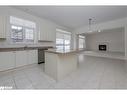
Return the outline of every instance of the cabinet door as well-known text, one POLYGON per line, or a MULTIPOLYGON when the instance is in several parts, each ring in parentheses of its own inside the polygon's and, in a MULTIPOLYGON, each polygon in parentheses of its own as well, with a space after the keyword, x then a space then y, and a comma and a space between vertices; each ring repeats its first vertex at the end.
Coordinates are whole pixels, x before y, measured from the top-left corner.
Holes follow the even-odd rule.
POLYGON ((48 32, 47 36, 47 40, 50 41, 55 41, 56 39, 56 35, 55 28, 50 26, 48 31, 47 34, 48 32))
POLYGON ((16 67, 18 67, 23 66, 28 64, 27 61, 27 51, 23 50, 25 51, 16 51, 16 67))
POLYGON ((55 27, 53 25, 44 23, 40 23, 40 28, 38 36, 39 36, 39 40, 50 41, 54 41, 55 37, 55 27))
POLYGON ((15 67, 15 53, 13 52, 0 52, 0 71, 11 69, 15 67))
POLYGON ((28 55, 27 53, 28 59, 28 64, 34 64, 38 63, 38 54, 37 50, 28 50, 28 55))
POLYGON ((38 36, 39 36, 39 40, 47 40, 47 27, 42 23, 40 23, 40 28, 38 36))
POLYGON ((5 16, 1 16, 0 14, 0 38, 6 38, 5 27, 6 22, 5 24, 6 21, 6 17, 5 16))

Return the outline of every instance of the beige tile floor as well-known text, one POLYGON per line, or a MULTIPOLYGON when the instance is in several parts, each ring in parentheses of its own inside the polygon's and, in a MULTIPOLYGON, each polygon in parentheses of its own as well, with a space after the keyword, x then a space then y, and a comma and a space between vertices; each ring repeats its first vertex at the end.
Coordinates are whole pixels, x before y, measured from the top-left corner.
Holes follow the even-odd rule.
POLYGON ((51 78, 44 73, 44 64, 38 65, 38 64, 26 66, 15 70, 3 72, 0 72, 0 86, 12 86, 14 90, 15 89, 127 89, 127 75, 125 66, 125 62, 121 60, 115 60, 103 58, 92 57, 84 56, 82 53, 79 57, 78 70, 72 73, 63 79, 59 81, 56 81, 51 78))

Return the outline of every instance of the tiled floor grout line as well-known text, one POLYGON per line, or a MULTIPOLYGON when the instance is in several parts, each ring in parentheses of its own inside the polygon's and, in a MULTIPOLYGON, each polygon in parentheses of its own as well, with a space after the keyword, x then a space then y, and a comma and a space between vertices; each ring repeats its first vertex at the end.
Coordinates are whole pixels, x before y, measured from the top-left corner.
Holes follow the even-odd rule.
POLYGON ((31 80, 26 72, 25 73, 26 75, 28 80, 29 80, 33 88, 35 89, 35 88, 32 81, 31 80))
MULTIPOLYGON (((115 82, 115 86, 117 87, 117 82, 119 82, 115 79, 117 78, 114 78, 115 82)), ((126 72, 127 73, 127 72, 126 67, 122 67, 124 68, 124 72, 126 72)), ((115 74, 117 73, 115 72, 114 72, 115 74)), ((127 77, 127 74, 125 76, 127 77)))
MULTIPOLYGON (((15 89, 20 89, 21 86, 24 89, 37 89, 35 88, 43 89, 47 89, 51 87, 46 86, 47 85, 52 85, 54 86, 50 89, 59 89, 63 88, 64 89, 68 89, 68 86, 65 84, 64 86, 64 82, 65 83, 69 83, 69 85, 72 78, 77 79, 75 80, 79 80, 81 79, 85 81, 74 81, 74 88, 73 87, 73 83, 72 86, 71 84, 69 89, 72 88, 70 89, 75 89, 76 85, 78 85, 78 82, 82 84, 82 85, 79 84, 79 88, 76 89, 80 89, 80 87, 83 89, 103 89, 103 86, 106 87, 108 86, 109 88, 112 87, 116 89, 117 89, 116 85, 117 85, 116 82, 117 80, 120 81, 119 75, 122 76, 122 80, 123 78, 127 78, 127 76, 124 75, 126 72, 121 69, 125 69, 124 68, 123 64, 119 64, 119 62, 115 61, 108 61, 100 59, 93 59, 90 61, 88 61, 92 59, 90 59, 86 60, 86 64, 85 62, 85 59, 81 60, 83 61, 79 61, 79 69, 78 73, 75 72, 71 79, 71 77, 71 75, 66 81, 66 79, 57 86, 57 84, 53 82, 55 81, 50 80, 50 78, 46 77, 42 67, 44 67, 44 63, 43 65, 38 65, 38 64, 34 66, 30 65, 30 66, 24 68, 20 68, 3 74, 6 77, 3 79, 11 78, 14 84, 12 84, 9 79, 9 83, 8 84, 8 80, 4 82, 4 85, 11 85, 15 86, 15 89), (42 77, 42 84, 40 84, 40 81, 39 81, 42 77), (20 81, 20 75, 21 77, 21 82, 18 82, 20 81), (87 71, 84 75, 83 71, 84 72, 87 71), (119 70, 116 72, 117 68, 119 70), (88 82, 87 84, 83 82, 88 82), (98 82, 94 84, 93 82, 98 82), (108 83, 109 83, 109 85, 105 84, 108 83), (106 71, 111 70, 108 72, 106 71), (110 74, 110 77, 109 75, 107 74, 110 74), (114 63, 116 62, 116 64, 114 63), (122 73, 123 75, 121 75, 122 73), (7 78, 6 76, 7 74, 7 78), (109 78, 107 77, 109 76, 109 78), (34 78, 35 76, 35 80, 34 78), (19 79, 19 81, 17 80, 19 79), (111 82, 111 86, 110 84, 111 82), (124 76, 126 77, 123 77, 124 76), (24 79, 25 78, 27 79, 24 79), (37 78, 39 79, 36 79, 37 78), (107 81, 108 80, 110 81, 107 81), (105 82, 106 81, 108 82, 105 82)), ((122 85, 120 84, 118 84, 118 87, 121 87, 121 89, 123 85, 124 87, 124 83, 126 82, 122 82, 122 85)), ((126 84, 125 87, 127 87, 126 84)), ((1 74, 2 76, 2 73, 1 74)))
MULTIPOLYGON (((115 85, 116 88, 117 86, 117 82, 115 77, 114 77, 115 85)), ((116 75, 116 72, 114 72, 114 76, 116 75)), ((112 68, 114 69, 116 68, 112 68)), ((114 71, 115 71, 116 70, 114 70, 114 71)))
POLYGON ((105 65, 102 73, 102 74, 100 78, 99 85, 98 89, 101 89, 101 85, 102 79, 106 70, 106 69, 105 65))
POLYGON ((18 89, 14 78, 13 71, 12 72, 12 78, 14 82, 15 86, 15 89, 18 89))
MULTIPOLYGON (((14 73, 13 75, 14 72, 22 70, 23 73, 25 74, 25 72, 23 70, 25 68, 21 67, 20 69, 13 70, 13 73, 12 72, 14 82, 16 87, 16 89, 18 89, 15 79, 14 73)), ((27 66, 25 69, 28 68, 27 66)))

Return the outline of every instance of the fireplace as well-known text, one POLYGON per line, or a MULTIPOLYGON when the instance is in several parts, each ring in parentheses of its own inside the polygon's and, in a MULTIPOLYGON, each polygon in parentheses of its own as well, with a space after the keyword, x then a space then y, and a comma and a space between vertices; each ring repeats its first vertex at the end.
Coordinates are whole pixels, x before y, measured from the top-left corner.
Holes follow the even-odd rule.
POLYGON ((106 51, 107 49, 107 45, 105 44, 101 45, 103 44, 99 45, 99 51, 106 51))

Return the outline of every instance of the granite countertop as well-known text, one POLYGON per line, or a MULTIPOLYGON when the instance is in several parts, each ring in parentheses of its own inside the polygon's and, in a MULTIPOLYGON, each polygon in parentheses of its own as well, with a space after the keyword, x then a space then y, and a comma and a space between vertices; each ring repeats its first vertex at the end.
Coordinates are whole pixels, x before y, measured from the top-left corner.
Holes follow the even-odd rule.
POLYGON ((44 51, 46 52, 58 54, 65 54, 74 53, 78 53, 84 51, 84 49, 73 49, 61 50, 53 49, 49 49, 44 51))
POLYGON ((4 47, 0 47, 0 52, 9 51, 14 51, 27 50, 40 49, 48 50, 46 49, 50 48, 54 48, 51 46, 8 46, 4 47))

